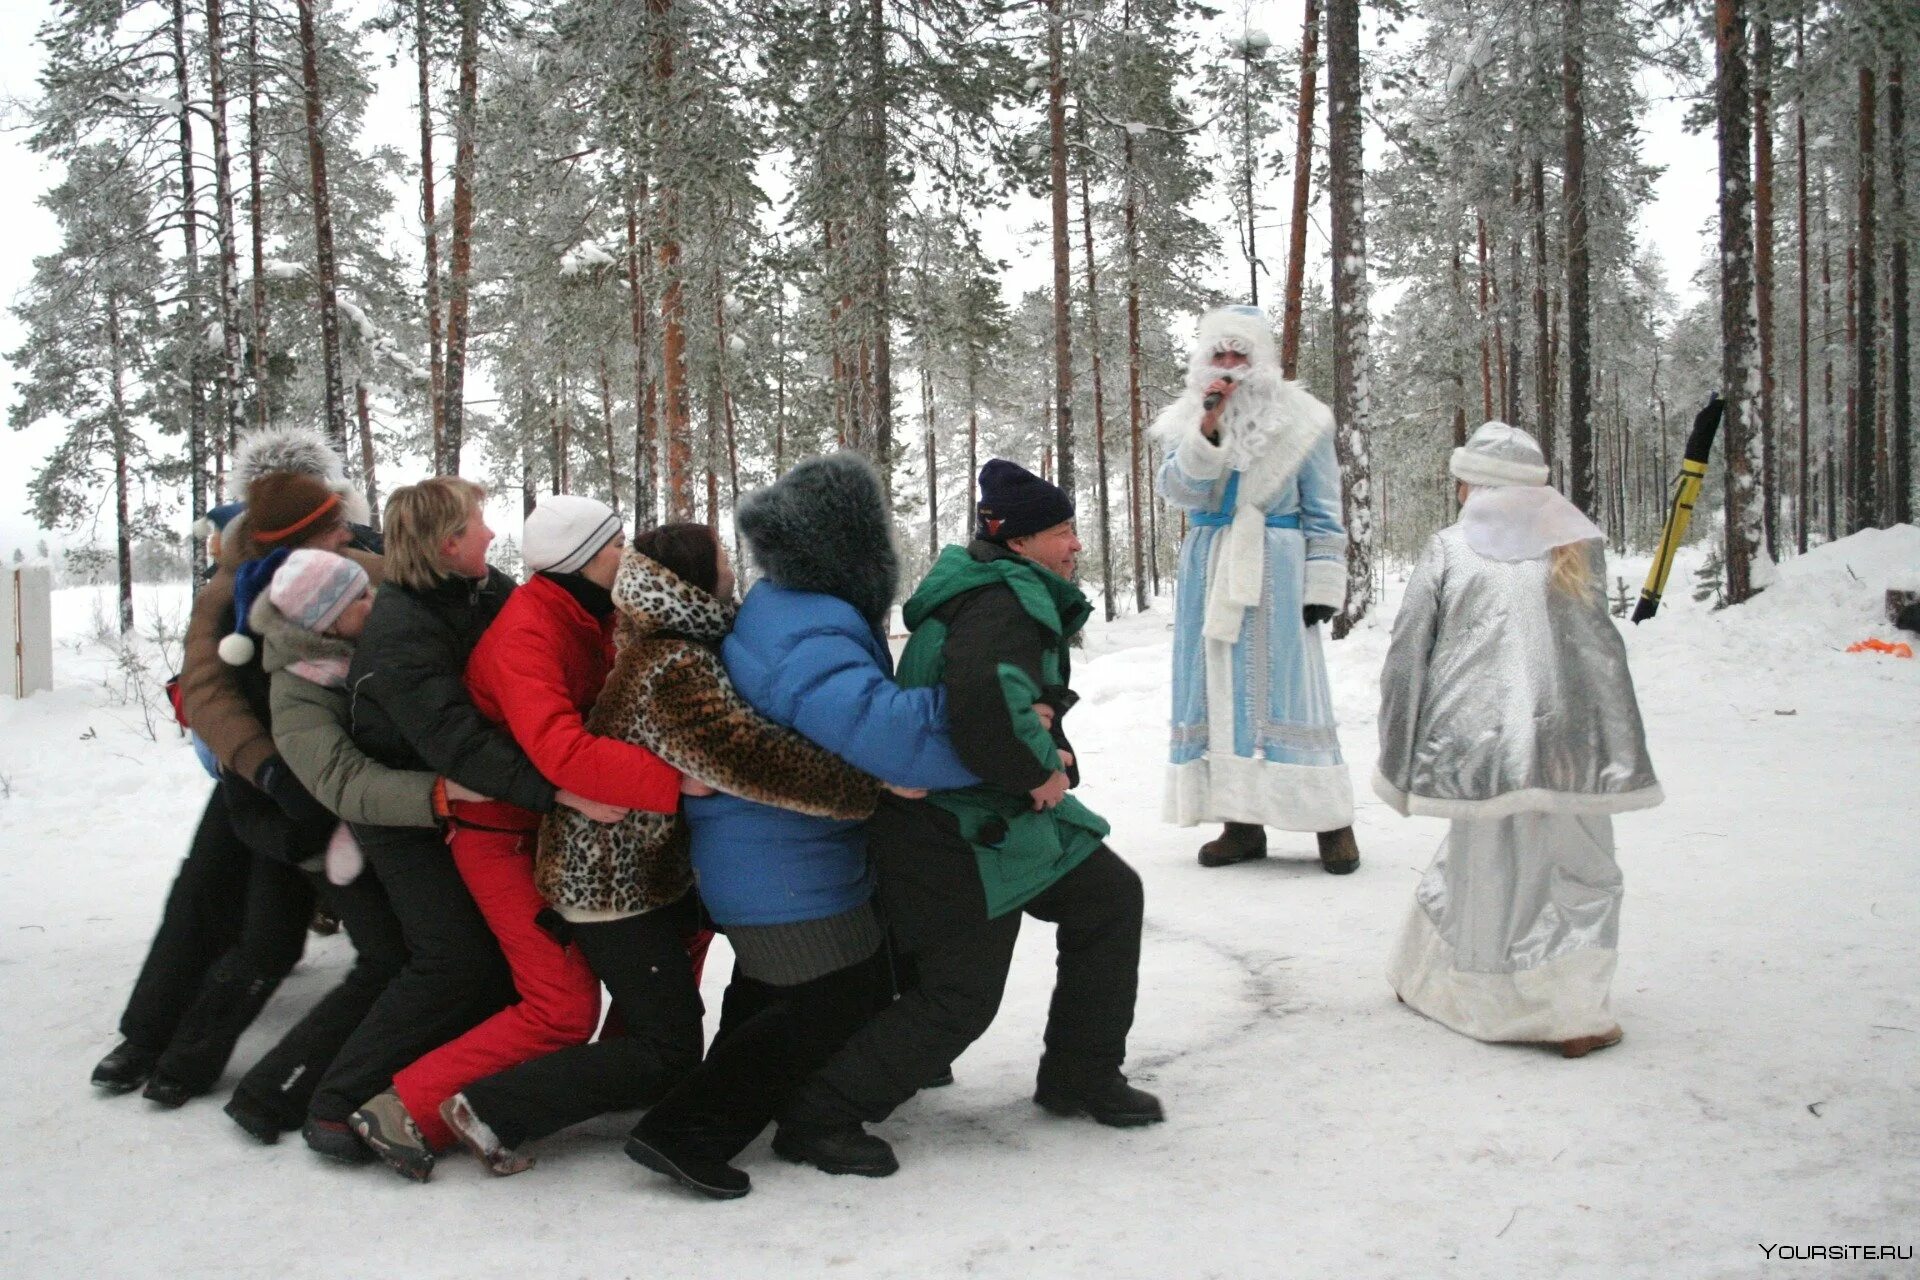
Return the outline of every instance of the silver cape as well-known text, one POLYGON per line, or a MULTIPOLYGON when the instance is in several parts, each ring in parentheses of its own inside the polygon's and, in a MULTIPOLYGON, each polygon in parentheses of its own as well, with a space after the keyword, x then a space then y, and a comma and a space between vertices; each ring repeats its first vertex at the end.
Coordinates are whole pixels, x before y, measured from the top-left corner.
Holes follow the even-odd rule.
MULTIPOLYGON (((1457 524, 1433 535, 1414 568, 1395 625, 1383 675, 1375 791, 1401 813, 1481 820, 1526 812, 1602 815, 1649 807, 1663 799, 1648 754, 1623 642, 1599 592, 1581 601, 1549 586, 1549 558, 1498 562, 1472 550, 1457 524)), ((1598 541, 1586 544, 1593 583, 1604 583, 1604 554, 1598 541)))

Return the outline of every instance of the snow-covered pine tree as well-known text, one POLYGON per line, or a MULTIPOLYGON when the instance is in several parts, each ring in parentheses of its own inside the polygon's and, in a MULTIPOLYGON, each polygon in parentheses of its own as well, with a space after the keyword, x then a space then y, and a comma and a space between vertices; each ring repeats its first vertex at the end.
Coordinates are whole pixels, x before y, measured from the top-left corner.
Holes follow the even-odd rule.
POLYGON ((1368 429, 1370 406, 1370 362, 1361 109, 1362 83, 1358 0, 1327 0, 1328 129, 1335 362, 1333 407, 1336 420, 1336 444, 1342 471, 1343 507, 1348 536, 1348 587, 1346 605, 1333 621, 1333 638, 1340 639, 1370 610, 1373 594, 1373 519, 1368 429))
POLYGON ((67 176, 42 199, 62 231, 60 250, 35 259, 32 279, 12 310, 26 337, 6 358, 22 375, 8 422, 16 431, 48 421, 62 423, 63 435, 28 483, 36 518, 49 529, 91 529, 109 504, 118 586, 118 626, 123 636, 134 631, 132 546, 137 533, 133 488, 152 461, 146 437, 157 403, 152 393, 163 377, 157 356, 161 325, 156 302, 166 278, 154 233, 154 204, 145 169, 128 155, 124 142, 99 141, 62 148, 67 176))

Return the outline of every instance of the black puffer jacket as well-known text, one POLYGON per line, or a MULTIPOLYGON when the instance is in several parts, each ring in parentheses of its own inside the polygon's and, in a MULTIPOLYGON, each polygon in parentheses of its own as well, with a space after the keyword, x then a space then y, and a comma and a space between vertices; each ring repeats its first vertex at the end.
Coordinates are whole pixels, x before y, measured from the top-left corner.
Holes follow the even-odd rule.
POLYGON ((367 755, 391 767, 432 771, 488 796, 540 813, 553 809, 555 790, 505 732, 488 721, 472 704, 463 676, 471 652, 516 585, 496 568, 483 582, 448 576, 424 592, 389 582, 378 591, 349 673, 354 741, 367 755))

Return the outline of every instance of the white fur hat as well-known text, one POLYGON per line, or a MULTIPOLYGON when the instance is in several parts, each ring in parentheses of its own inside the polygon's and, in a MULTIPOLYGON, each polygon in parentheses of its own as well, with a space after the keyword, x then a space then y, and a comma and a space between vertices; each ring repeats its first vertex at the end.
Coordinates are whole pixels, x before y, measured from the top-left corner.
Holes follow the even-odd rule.
POLYGON ((577 573, 622 530, 619 516, 608 505, 596 499, 579 495, 556 494, 545 497, 523 523, 522 556, 528 572, 577 573))
POLYGON ((299 426, 277 426, 256 430, 240 438, 232 458, 231 491, 243 494, 255 478, 273 472, 294 472, 317 476, 342 497, 344 510, 350 523, 370 523, 370 512, 365 498, 346 476, 343 461, 320 430, 299 426))
POLYGON ((1217 353, 1229 350, 1245 355, 1253 366, 1278 367, 1279 361, 1271 324, 1262 308, 1249 305, 1233 305, 1213 309, 1203 314, 1199 322, 1196 346, 1191 363, 1196 366, 1208 364, 1217 353))
POLYGON ((1536 486, 1549 483, 1550 472, 1539 443, 1526 431, 1498 421, 1488 421, 1478 428, 1464 445, 1452 451, 1448 470, 1454 478, 1470 485, 1485 487, 1536 486))

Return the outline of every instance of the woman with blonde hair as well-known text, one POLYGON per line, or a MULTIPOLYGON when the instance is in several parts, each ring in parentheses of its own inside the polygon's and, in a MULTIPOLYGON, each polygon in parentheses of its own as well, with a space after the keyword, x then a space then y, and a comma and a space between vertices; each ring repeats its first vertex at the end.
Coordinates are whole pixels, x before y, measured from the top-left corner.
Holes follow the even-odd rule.
POLYGON ((1400 813, 1450 818, 1452 827, 1421 884, 1390 963, 1388 976, 1403 1002, 1457 1031, 1485 1041, 1548 1043, 1575 1058, 1622 1038, 1609 1004, 1623 886, 1613 847, 1611 814, 1658 805, 1663 797, 1652 770, 1622 639, 1604 604, 1603 532, 1547 483, 1549 471, 1538 444, 1523 430, 1489 421, 1451 455, 1450 472, 1460 484, 1461 518, 1429 539, 1408 583, 1383 672, 1376 793, 1400 813))
MULTIPOLYGON (((507 734, 476 709, 463 678, 468 658, 516 585, 485 559, 493 534, 485 523, 483 488, 458 477, 435 477, 395 491, 385 511, 385 580, 372 605, 347 676, 354 742, 368 756, 387 767, 436 774, 477 793, 541 814, 562 803, 607 822, 625 812, 555 789, 507 734)), ((367 864, 387 891, 408 951, 407 961, 335 1057, 313 1099, 307 1131, 308 1145, 333 1158, 361 1162, 374 1157, 347 1123, 361 1104, 391 1088, 393 1073, 484 1020, 516 997, 500 948, 456 868, 441 833, 433 828, 353 824, 367 864)))

